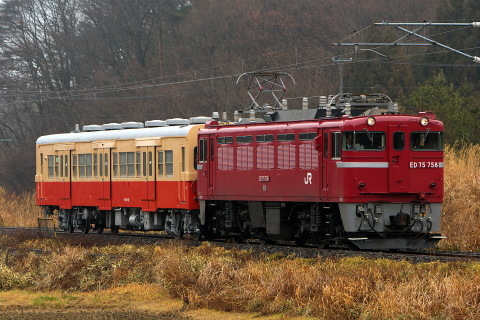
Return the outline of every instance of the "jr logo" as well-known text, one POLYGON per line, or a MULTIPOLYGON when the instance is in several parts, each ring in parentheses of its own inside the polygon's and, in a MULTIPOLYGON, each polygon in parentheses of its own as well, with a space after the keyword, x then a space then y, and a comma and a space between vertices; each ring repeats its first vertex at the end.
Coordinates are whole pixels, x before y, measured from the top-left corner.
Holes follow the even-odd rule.
POLYGON ((304 183, 307 184, 312 184, 312 173, 307 173, 306 177, 304 177, 304 183))

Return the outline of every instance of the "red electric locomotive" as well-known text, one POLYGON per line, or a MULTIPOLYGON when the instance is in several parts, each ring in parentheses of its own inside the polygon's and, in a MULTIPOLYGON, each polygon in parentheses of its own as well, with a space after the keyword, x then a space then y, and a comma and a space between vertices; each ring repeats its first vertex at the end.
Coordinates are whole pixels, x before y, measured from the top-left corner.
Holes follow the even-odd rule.
POLYGON ((315 243, 322 247, 340 243, 363 249, 410 249, 431 247, 441 239, 439 232, 443 189, 443 124, 430 112, 413 115, 398 115, 395 105, 382 96, 346 95, 337 98, 334 108, 328 107, 323 110, 324 114, 321 119, 223 125, 212 122, 199 132, 198 179, 198 193, 202 231, 205 235, 222 236, 256 237, 265 240, 293 240, 299 243, 315 243), (373 100, 374 109, 366 109, 373 100))

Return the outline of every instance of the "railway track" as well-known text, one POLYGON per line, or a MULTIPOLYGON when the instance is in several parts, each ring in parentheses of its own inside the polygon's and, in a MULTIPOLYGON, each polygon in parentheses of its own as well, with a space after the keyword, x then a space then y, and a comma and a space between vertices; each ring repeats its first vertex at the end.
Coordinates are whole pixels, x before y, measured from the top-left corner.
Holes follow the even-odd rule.
MULTIPOLYGON (((480 252, 465 252, 432 250, 412 251, 354 251, 344 248, 339 248, 319 249, 314 246, 305 245, 303 246, 298 246, 292 243, 264 244, 254 240, 243 243, 236 243, 223 239, 218 240, 209 241, 212 245, 234 250, 244 250, 251 251, 253 255, 264 256, 274 255, 279 257, 300 258, 314 259, 315 258, 326 258, 363 257, 367 259, 387 259, 400 261, 404 260, 416 263, 429 262, 435 261, 442 262, 473 261, 480 261, 480 252)), ((62 231, 55 231, 54 236, 73 245, 95 246, 116 244, 157 245, 167 241, 177 241, 183 245, 193 247, 201 245, 202 242, 187 238, 181 239, 174 239, 174 237, 164 234, 121 232, 117 234, 113 234, 108 230, 103 233, 95 233, 85 234, 78 232, 70 233, 62 231)), ((7 235, 24 239, 46 236, 40 232, 38 228, 0 227, 0 236, 7 235)))

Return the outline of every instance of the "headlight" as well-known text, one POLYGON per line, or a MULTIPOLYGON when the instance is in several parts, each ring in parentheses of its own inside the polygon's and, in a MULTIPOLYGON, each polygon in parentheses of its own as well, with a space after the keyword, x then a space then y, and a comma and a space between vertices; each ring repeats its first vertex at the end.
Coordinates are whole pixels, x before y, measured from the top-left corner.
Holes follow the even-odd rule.
POLYGON ((426 117, 422 117, 420 120, 420 124, 423 126, 427 126, 429 123, 429 119, 426 117))
POLYGON ((372 116, 369 116, 367 119, 367 124, 371 126, 372 126, 376 123, 376 119, 372 116))

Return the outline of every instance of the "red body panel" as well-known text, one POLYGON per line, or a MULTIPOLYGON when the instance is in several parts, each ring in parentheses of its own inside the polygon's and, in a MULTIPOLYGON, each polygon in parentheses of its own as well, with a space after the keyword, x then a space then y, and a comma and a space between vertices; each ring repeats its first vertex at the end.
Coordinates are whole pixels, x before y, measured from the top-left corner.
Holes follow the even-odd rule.
MULTIPOLYGON (((283 201, 288 202, 348 202, 353 203, 374 201, 405 202, 426 199, 430 202, 443 202, 443 151, 413 151, 410 147, 410 134, 414 131, 426 131, 419 123, 420 117, 389 115, 376 117, 377 123, 370 128, 366 123, 366 117, 281 123, 249 124, 226 126, 213 126, 199 131, 199 138, 209 142, 208 150, 215 150, 199 168, 199 200, 283 201), (386 137, 385 149, 379 150, 357 151, 341 150, 341 156, 332 158, 332 134, 348 131, 363 131, 365 130, 384 132, 386 137), (268 170, 258 169, 257 161, 266 157, 258 150, 264 144, 255 140, 255 136, 270 134, 276 135, 285 133, 294 133, 297 138, 293 142, 278 142, 276 137, 272 145, 276 146, 275 151, 268 154, 276 160, 273 168, 268 170), (300 146, 306 143, 315 143, 315 155, 309 155, 310 169, 303 169, 306 160, 302 159, 300 146), (291 144, 293 159, 292 168, 282 169, 284 154, 279 155, 285 144, 291 144), (391 140, 394 131, 405 132, 404 150, 394 150, 391 140), (248 164, 249 170, 244 170, 243 157, 239 148, 247 145, 252 147, 251 156, 254 164, 248 164), (233 137, 228 158, 228 165, 224 165, 225 153, 220 149, 225 146, 217 141, 219 137, 233 137), (299 133, 318 132, 318 138, 311 142, 299 141, 299 133), (237 136, 253 135, 253 141, 248 144, 234 142, 237 136), (326 146, 323 137, 324 133, 328 138, 326 146), (312 156, 318 164, 312 166, 312 156)), ((438 121, 430 121, 429 130, 443 132, 443 125, 438 121)))
POLYGON ((143 211, 155 211, 159 208, 172 209, 184 209, 191 210, 199 208, 198 203, 195 199, 196 195, 192 186, 195 182, 187 181, 152 181, 148 182, 138 181, 115 181, 111 182, 111 195, 111 199, 105 199, 104 192, 104 185, 110 182, 74 182, 70 183, 71 193, 70 199, 60 197, 67 183, 59 182, 49 182, 37 183, 37 195, 37 205, 49 205, 58 206, 62 209, 69 209, 76 206, 91 206, 98 207, 99 210, 110 210, 116 207, 135 207, 142 208, 143 211), (147 188, 155 191, 153 199, 147 196, 146 192, 147 188))

